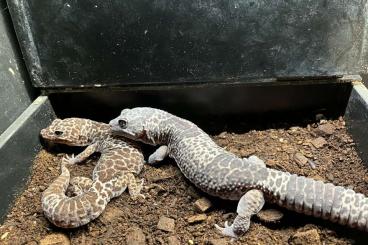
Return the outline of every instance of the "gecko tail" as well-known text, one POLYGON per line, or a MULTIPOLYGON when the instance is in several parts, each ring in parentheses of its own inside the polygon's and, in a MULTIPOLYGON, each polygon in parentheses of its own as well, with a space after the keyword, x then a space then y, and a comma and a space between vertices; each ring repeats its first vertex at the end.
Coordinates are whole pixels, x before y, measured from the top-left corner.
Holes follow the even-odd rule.
POLYGON ((353 228, 357 228, 364 231, 368 231, 368 197, 365 196, 350 189, 305 177, 274 170, 269 170, 274 172, 274 176, 279 176, 282 184, 278 186, 270 186, 269 191, 277 196, 278 203, 290 210, 296 211, 308 215, 312 215, 315 217, 320 217, 340 224, 349 226, 353 228))
POLYGON ((56 226, 63 228, 75 228, 86 224, 100 215, 104 210, 110 199, 106 194, 104 200, 99 194, 94 185, 87 191, 80 195, 73 197, 66 196, 65 193, 68 187, 70 179, 70 173, 65 164, 61 164, 61 173, 50 185, 43 193, 41 198, 42 208, 47 219, 56 226))

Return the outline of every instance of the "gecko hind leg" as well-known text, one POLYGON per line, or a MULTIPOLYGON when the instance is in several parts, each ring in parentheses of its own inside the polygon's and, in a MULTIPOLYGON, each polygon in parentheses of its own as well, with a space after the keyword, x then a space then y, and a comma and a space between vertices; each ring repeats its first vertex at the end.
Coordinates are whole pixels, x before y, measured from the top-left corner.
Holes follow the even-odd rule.
POLYGON ((226 220, 225 227, 221 227, 216 224, 215 226, 223 235, 228 236, 235 238, 245 233, 249 229, 251 216, 258 213, 262 208, 265 202, 263 194, 260 190, 253 189, 244 194, 239 201, 237 208, 237 216, 232 224, 230 226, 226 220))
POLYGON ((112 193, 113 191, 113 196, 116 197, 120 195, 128 188, 130 196, 133 200, 134 200, 140 197, 144 199, 145 197, 144 195, 140 193, 143 187, 144 181, 144 179, 138 180, 137 179, 132 173, 120 173, 120 176, 116 177, 116 181, 113 184, 113 188, 112 193))

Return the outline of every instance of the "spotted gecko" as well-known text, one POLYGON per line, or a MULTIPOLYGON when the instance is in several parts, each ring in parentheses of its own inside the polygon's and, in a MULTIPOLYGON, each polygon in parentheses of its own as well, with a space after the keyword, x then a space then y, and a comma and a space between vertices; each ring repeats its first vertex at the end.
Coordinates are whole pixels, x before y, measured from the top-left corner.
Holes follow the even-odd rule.
POLYGON ((198 188, 211 195, 224 199, 239 200, 237 208, 237 215, 231 226, 225 221, 225 227, 221 227, 216 224, 216 228, 224 235, 236 238, 244 233, 249 229, 251 216, 258 213, 266 201, 277 204, 290 210, 326 219, 363 230, 368 231, 368 198, 362 194, 356 193, 353 190, 289 173, 268 168, 263 161, 254 155, 247 158, 240 158, 217 145, 206 133, 190 121, 180 118, 162 110, 145 107, 139 107, 131 109, 124 109, 118 117, 110 121, 110 125, 114 134, 119 135, 148 144, 161 146, 148 158, 148 164, 153 164, 162 160, 167 156, 173 158, 184 175, 198 188))
POLYGON ((107 204, 111 199, 120 195, 128 188, 131 198, 144 197, 140 192, 143 184, 143 179, 138 181, 135 176, 140 173, 144 163, 144 158, 137 144, 130 140, 117 136, 112 136, 109 125, 86 119, 78 118, 69 118, 65 119, 55 119, 49 127, 41 130, 41 137, 48 141, 73 146, 87 146, 84 151, 75 156, 62 158, 61 169, 61 175, 54 180, 42 194, 42 208, 45 215, 51 223, 59 227, 66 228, 72 228, 81 226, 98 217, 104 210, 107 204), (93 178, 77 177, 70 179, 70 173, 67 167, 70 164, 74 164, 83 162, 95 152, 100 152, 101 155, 93 171, 93 178), (75 196, 69 197, 65 194, 67 190, 72 192, 75 196))

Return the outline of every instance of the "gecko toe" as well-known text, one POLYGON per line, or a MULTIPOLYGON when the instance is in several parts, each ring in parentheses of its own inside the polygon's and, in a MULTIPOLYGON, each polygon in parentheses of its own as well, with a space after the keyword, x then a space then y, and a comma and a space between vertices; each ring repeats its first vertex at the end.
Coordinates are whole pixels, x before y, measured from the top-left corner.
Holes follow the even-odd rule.
POLYGON ((215 225, 216 228, 222 235, 227 236, 234 238, 238 238, 238 237, 234 232, 232 226, 229 226, 227 220, 224 225, 225 227, 223 228, 216 224, 215 225))

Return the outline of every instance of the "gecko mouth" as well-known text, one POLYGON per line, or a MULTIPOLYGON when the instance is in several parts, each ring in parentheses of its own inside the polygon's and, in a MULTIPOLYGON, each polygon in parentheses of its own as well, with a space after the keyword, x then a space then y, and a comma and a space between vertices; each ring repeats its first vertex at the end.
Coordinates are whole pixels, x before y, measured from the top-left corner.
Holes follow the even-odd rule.
POLYGON ((110 128, 111 133, 115 135, 123 136, 130 139, 134 139, 136 138, 135 135, 129 132, 125 131, 120 128, 119 128, 112 126, 110 128))
POLYGON ((71 146, 85 146, 84 144, 80 144, 76 143, 73 141, 65 140, 61 139, 57 139, 53 138, 42 137, 43 140, 47 142, 55 144, 59 144, 71 146))

